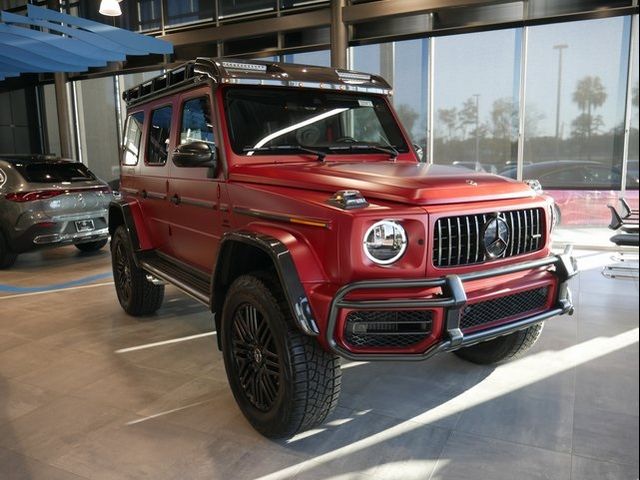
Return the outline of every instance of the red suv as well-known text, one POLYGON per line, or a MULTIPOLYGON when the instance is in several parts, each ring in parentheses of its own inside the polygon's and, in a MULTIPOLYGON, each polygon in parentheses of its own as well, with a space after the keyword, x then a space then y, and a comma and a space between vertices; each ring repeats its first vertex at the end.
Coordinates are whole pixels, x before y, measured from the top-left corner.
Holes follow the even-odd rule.
POLYGON ((511 359, 528 349, 538 338, 545 319, 574 311, 567 282, 575 273, 575 263, 569 254, 552 255, 549 240, 554 221, 552 200, 524 183, 493 175, 422 163, 390 104, 390 86, 378 76, 336 69, 274 63, 200 58, 123 93, 128 109, 121 168, 121 201, 111 203, 108 217, 117 298, 126 312, 133 315, 151 314, 161 306, 165 283, 170 283, 209 307, 215 316, 218 344, 222 351, 230 386, 243 413, 257 430, 270 437, 288 436, 321 423, 336 406, 341 384, 339 356, 353 360, 424 360, 439 352, 452 352, 475 363, 494 363, 511 359))

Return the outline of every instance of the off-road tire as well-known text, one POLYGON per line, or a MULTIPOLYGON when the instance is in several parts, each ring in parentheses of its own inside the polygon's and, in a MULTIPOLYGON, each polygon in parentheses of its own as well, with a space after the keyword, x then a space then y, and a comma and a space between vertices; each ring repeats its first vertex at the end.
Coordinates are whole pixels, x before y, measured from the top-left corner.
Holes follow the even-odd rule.
POLYGON ((145 273, 142 268, 136 266, 133 256, 133 252, 127 232, 123 226, 118 226, 112 238, 111 247, 113 275, 117 296, 121 306, 127 313, 133 316, 140 316, 152 314, 161 306, 164 295, 164 285, 155 285, 147 280, 145 273))
POLYGON ((85 253, 89 253, 97 251, 103 248, 109 240, 105 239, 100 240, 75 244, 76 248, 85 253))
POLYGON ((17 254, 11 251, 8 245, 2 232, 0 230, 0 269, 10 268, 15 262, 17 258, 17 254))
POLYGON ((543 329, 544 321, 522 330, 491 340, 457 350, 454 353, 462 359, 478 364, 499 364, 513 360, 521 356, 535 344, 539 337, 543 329))
POLYGON ((232 392, 242 412, 255 429, 266 437, 275 438, 289 437, 298 432, 321 424, 336 407, 341 387, 341 371, 338 357, 322 349, 316 339, 303 334, 293 325, 290 309, 285 300, 278 282, 274 277, 259 273, 239 277, 232 284, 226 296, 221 319, 221 335, 225 367, 232 392))

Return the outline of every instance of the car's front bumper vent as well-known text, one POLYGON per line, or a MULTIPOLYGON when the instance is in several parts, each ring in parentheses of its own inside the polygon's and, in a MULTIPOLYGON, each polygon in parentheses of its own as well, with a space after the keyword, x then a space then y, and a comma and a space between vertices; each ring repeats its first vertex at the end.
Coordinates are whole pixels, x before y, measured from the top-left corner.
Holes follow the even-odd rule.
POLYGON ((432 333, 433 311, 375 311, 359 310, 348 313, 346 318, 344 340, 352 347, 397 348, 407 348, 424 340, 432 333))
POLYGON ((549 287, 546 286, 535 289, 526 291, 473 304, 468 305, 463 309, 460 319, 460 327, 463 331, 504 319, 521 317, 526 314, 545 309, 548 302, 549 287))
POLYGON ((459 266, 482 263, 488 260, 515 256, 536 251, 543 247, 545 239, 544 212, 543 208, 533 208, 497 213, 498 217, 508 225, 508 237, 504 251, 496 257, 488 257, 483 242, 483 236, 486 224, 497 215, 489 213, 440 218, 436 221, 433 236, 433 265, 437 267, 444 267, 459 266))

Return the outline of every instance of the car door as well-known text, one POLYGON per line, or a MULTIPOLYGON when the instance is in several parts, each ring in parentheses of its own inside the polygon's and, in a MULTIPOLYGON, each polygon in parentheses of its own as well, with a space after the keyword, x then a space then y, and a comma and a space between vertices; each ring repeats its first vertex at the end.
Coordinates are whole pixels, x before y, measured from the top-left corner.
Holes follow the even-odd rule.
MULTIPOLYGON (((219 203, 223 185, 221 168, 190 166, 179 166, 173 160, 170 164, 169 198, 171 203, 172 233, 172 248, 175 258, 203 271, 210 272, 213 267, 222 231, 221 227, 219 203)), ((216 151, 216 140, 214 134, 214 110, 210 88, 206 87, 181 94, 178 101, 178 114, 176 138, 176 147, 193 142, 205 142, 211 147, 212 151, 216 151)))
POLYGON ((147 113, 148 119, 145 130, 146 134, 145 139, 144 161, 140 168, 140 179, 137 186, 140 201, 149 230, 156 248, 161 252, 172 255, 170 216, 168 195, 169 181, 169 153, 173 146, 172 131, 174 108, 172 100, 163 100, 150 105, 147 113))

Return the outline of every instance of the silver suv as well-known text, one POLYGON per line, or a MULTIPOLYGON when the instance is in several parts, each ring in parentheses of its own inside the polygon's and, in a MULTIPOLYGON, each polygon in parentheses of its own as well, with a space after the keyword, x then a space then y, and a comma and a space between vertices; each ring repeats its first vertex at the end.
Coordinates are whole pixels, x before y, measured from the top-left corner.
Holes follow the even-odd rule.
POLYGON ((83 164, 51 156, 37 155, 0 155, 0 268, 7 268, 13 264, 18 254, 42 247, 73 244, 83 252, 95 251, 105 246, 108 240, 107 209, 112 197, 111 190, 107 184, 99 179, 83 164))

